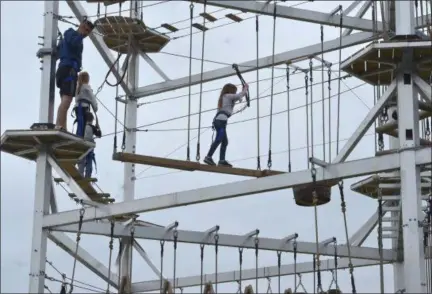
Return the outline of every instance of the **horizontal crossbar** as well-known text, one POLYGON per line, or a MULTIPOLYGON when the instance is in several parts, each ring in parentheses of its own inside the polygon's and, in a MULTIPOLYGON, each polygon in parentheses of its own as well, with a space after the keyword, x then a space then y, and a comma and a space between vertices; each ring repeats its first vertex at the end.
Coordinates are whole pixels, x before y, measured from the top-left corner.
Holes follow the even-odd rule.
MULTIPOLYGON (((223 200, 243 196, 280 190, 311 183, 312 179, 311 171, 306 170, 296 172, 288 173, 256 179, 242 181, 209 187, 144 198, 110 205, 106 208, 87 208, 82 221, 88 221, 107 218, 117 215, 121 215, 134 213, 137 214, 145 212, 153 211, 219 200, 223 200)), ((385 155, 329 165, 325 168, 316 168, 316 179, 318 182, 357 177, 374 173, 385 172, 396 170, 400 168, 400 153, 394 153, 385 155)), ((73 210, 44 216, 43 227, 50 227, 78 223, 80 214, 80 210, 73 210)), ((428 165, 432 160, 432 155, 429 147, 424 147, 417 150, 407 151, 415 153, 415 160, 417 165, 428 165)))

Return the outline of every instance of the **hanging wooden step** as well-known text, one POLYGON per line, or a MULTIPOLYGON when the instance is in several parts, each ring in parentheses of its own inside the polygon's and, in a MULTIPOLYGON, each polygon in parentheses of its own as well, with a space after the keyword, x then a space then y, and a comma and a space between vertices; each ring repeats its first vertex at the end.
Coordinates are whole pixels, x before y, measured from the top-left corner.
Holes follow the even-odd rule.
POLYGON ((182 170, 187 171, 199 171, 235 175, 240 176, 253 177, 257 178, 285 173, 280 171, 264 170, 263 171, 239 168, 219 166, 212 166, 192 161, 186 161, 182 160, 172 159, 128 153, 120 152, 122 153, 115 153, 113 156, 113 160, 124 162, 154 166, 166 168, 182 170))
MULTIPOLYGON (((61 162, 60 165, 64 171, 66 173, 76 180, 76 182, 91 200, 100 203, 106 204, 115 202, 115 198, 110 198, 109 194, 102 193, 98 193, 90 181, 86 181, 84 177, 80 174, 75 165, 68 162, 61 162)), ((75 199, 76 195, 71 192, 69 196, 75 199)))
POLYGON ((28 160, 35 161, 39 154, 39 150, 44 146, 49 149, 58 161, 62 162, 66 161, 75 163, 86 155, 90 149, 94 148, 94 144, 75 135, 64 131, 54 129, 54 125, 50 124, 33 124, 32 129, 16 130, 6 130, 1 137, 1 143, 0 148, 2 152, 12 154, 28 160))
POLYGON ((115 5, 113 4, 118 4, 126 2, 126 0, 86 0, 87 3, 102 3, 106 6, 115 5))
MULTIPOLYGON (((93 183, 97 182, 97 178, 75 178, 77 177, 73 178, 77 183, 80 181, 93 183)), ((54 178, 54 182, 57 183, 62 183, 65 181, 61 178, 54 178)))
POLYGON ((131 49, 131 45, 136 50, 146 53, 155 53, 159 52, 167 45, 170 40, 170 38, 154 30, 147 27, 146 26, 143 21, 134 18, 122 16, 106 16, 108 17, 103 17, 95 21, 95 26, 102 35, 105 43, 110 49, 122 54, 127 54, 131 49))
MULTIPOLYGON (((398 121, 393 121, 386 123, 376 128, 376 132, 379 133, 387 134, 390 132, 397 130, 398 126, 398 121)), ((419 114, 419 120, 427 118, 432 116, 432 112, 428 111, 420 111, 419 114)))
MULTIPOLYGON (((383 197, 393 195, 401 195, 401 180, 399 176, 394 176, 387 174, 381 174, 377 175, 374 175, 360 181, 351 185, 351 190, 360 194, 362 194, 375 199, 378 197, 378 188, 382 189, 381 190, 381 194, 383 197)), ((421 194, 424 195, 430 192, 430 177, 421 176, 421 194)))

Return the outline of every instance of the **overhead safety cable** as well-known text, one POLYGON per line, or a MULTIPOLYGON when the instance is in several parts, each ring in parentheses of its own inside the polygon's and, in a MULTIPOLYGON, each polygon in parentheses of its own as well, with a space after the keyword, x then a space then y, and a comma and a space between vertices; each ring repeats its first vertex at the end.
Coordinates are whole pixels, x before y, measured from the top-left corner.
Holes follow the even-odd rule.
MULTIPOLYGON (((156 122, 138 126, 136 130, 137 131, 145 132, 152 131, 151 129, 142 129, 144 128, 156 125, 173 121, 181 119, 187 118, 187 115, 181 115, 183 116, 179 116, 171 118, 165 120, 157 121, 156 122)), ((349 89, 351 90, 342 91, 341 94, 345 93, 358 88, 362 86, 366 85, 366 83, 362 83, 358 85, 351 88, 349 89)), ((277 95, 285 94, 286 92, 287 91, 282 91, 280 92, 274 93, 275 97, 277 95)), ((281 114, 286 112, 286 110, 282 111, 281 111, 273 113, 273 115, 281 114)), ((203 110, 202 113, 214 111, 216 109, 206 109, 208 110, 203 110)), ((113 131, 112 133, 108 133, 102 136, 103 137, 110 136, 115 134, 113 131)), ((240 122, 255 120, 257 118, 250 118, 240 122)), ((182 131, 186 129, 184 129, 167 129, 169 130, 182 131)), ((271 96, 269 95, 265 95, 267 96, 261 96, 260 99, 267 98, 271 96)), ((304 86, 296 89, 290 90, 293 91, 301 89, 304 89, 304 86)), ((294 108, 292 110, 300 108, 305 107, 303 104, 302 106, 294 108)), ((265 115, 260 117, 260 119, 266 117, 270 116, 269 115, 265 115)), ((335 94, 330 97, 330 98, 337 97, 337 94, 335 94)), ((231 125, 237 123, 239 123, 234 121, 229 124, 231 125)), ((199 114, 197 113, 192 113, 191 116, 199 114)), ((156 131, 165 131, 162 129, 158 129, 160 130, 153 130, 156 131)), ((329 97, 326 97, 327 100, 329 100, 329 97)), ((191 128, 193 130, 198 128, 191 128)), ((251 99, 254 100, 256 99, 251 99)))
MULTIPOLYGON (((260 149, 260 103, 259 105, 260 92, 259 81, 260 83, 259 72, 259 16, 258 14, 254 17, 256 17, 256 28, 255 26, 256 32, 256 78, 257 104, 256 111, 257 109, 257 170, 261 170, 260 149)), ((269 79, 274 80, 274 76, 269 79)))

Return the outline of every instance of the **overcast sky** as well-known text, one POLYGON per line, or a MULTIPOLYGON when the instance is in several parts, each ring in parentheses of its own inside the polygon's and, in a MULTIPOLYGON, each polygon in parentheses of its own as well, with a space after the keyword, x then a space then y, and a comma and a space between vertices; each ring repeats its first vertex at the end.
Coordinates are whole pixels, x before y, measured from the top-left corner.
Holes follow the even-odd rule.
MULTIPOLYGON (((1 1, 1 38, 2 44, 1 67, 1 132, 10 129, 25 129, 37 121, 40 96, 40 64, 35 55, 43 32, 43 1, 1 1), (12 29, 18 23, 25 25, 25 29, 12 29)), ((223 233, 244 234, 256 228, 266 237, 282 238, 295 232, 299 233, 299 240, 313 242, 315 238, 313 209, 295 206, 291 189, 218 202, 154 212, 141 215, 140 219, 164 225, 179 221, 181 229, 204 231, 219 224, 223 233)), ((35 163, 2 153, 1 158, 1 210, 2 248, 1 252, 2 292, 27 292, 30 261, 35 175, 35 163)), ((138 126, 154 124, 141 129, 149 132, 138 132, 137 153, 186 160, 186 146, 178 148, 187 142, 187 118, 179 119, 166 123, 156 122, 188 114, 188 88, 140 99, 144 103, 185 95, 180 98, 157 103, 145 104, 138 109, 138 126)), ((256 55, 254 14, 241 14, 243 22, 209 30, 206 35, 205 58, 217 63, 204 63, 204 71, 222 67, 221 63, 238 63, 254 59, 256 55)), ((141 198, 243 180, 239 177, 197 172, 193 173, 137 166, 136 198, 141 198)), ((248 109, 230 119, 227 158, 236 166, 255 169, 257 152, 257 104, 255 99, 248 109), (249 122, 233 123, 251 118, 249 122)), ((272 146, 274 170, 287 170, 288 163, 286 82, 284 66, 277 66, 274 82, 272 146)), ((362 120, 373 103, 373 90, 355 78, 348 78, 342 85, 340 138, 346 140, 362 120)), ((175 25, 182 30, 172 36, 179 37, 168 44, 162 51, 189 56, 188 24, 189 4, 178 1, 145 8, 143 13, 146 26, 155 27, 180 20, 187 20, 175 25)), ((291 131, 291 164, 294 171, 306 169, 306 121, 304 75, 298 74, 291 77, 291 89, 300 88, 291 93, 291 131)), ((98 185, 118 201, 122 200, 123 164, 112 161, 113 139, 111 134, 97 141, 98 185)), ((275 52, 278 53, 320 42, 320 25, 284 20, 277 20, 275 52)), ((319 238, 323 240, 335 236, 340 244, 345 242, 344 226, 337 187, 334 187, 332 203, 319 208, 319 238)), ((360 179, 345 181, 349 232, 350 236, 364 223, 377 208, 377 202, 350 191, 350 184, 360 179)), ((101 84, 108 68, 90 41, 86 39, 84 43, 83 67, 90 73, 92 86, 95 91, 101 84)), ((199 274, 199 245, 182 245, 178 246, 177 277, 199 274)), ((99 118, 103 134, 113 133, 114 127, 115 89, 105 85, 99 97, 110 112, 100 105, 99 118)), ((188 75, 188 58, 171 56, 166 54, 150 55, 172 80, 188 75)), ((357 292, 371 292, 379 291, 379 267, 355 269, 357 292)), ((104 264, 108 265, 108 238, 84 235, 80 244, 104 264)), ((47 258, 62 272, 71 277, 73 259, 49 241, 47 258)), ((215 108, 220 87, 226 82, 239 83, 236 76, 205 84, 202 91, 215 90, 202 94, 203 110, 215 108)), ((272 55, 272 17, 260 17, 260 57, 272 55)), ((266 167, 269 145, 269 117, 259 119, 261 166, 266 167)), ((221 249, 219 271, 238 270, 237 249, 221 249)), ((133 282, 157 279, 141 258, 135 253, 133 276, 133 282)), ((374 156, 374 137, 371 129, 349 159, 374 156)), ((107 285, 85 267, 78 265, 75 279, 101 288, 98 292, 103 292, 107 285)), ((314 143, 323 144, 321 103, 317 103, 313 109, 314 143)), ((140 86, 163 81, 141 58, 140 63, 140 86)), ((57 197, 60 210, 77 209, 61 186, 56 186, 57 197)), ((298 5, 298 7, 328 12, 338 5, 337 1, 316 2, 298 5)), ((159 241, 140 241, 155 263, 159 264, 159 241)), ((276 266, 277 261, 275 252, 260 252, 260 266, 276 266)), ((343 292, 351 292, 348 270, 339 272, 339 284, 343 292)), ((193 57, 201 58, 202 34, 198 33, 193 36, 193 57)), ((332 141, 336 139, 337 96, 331 100, 332 120, 332 141)), ((171 278, 173 263, 171 246, 167 246, 164 273, 171 278)), ((222 17, 230 11, 209 7, 209 11, 219 19, 212 27, 230 22, 222 17)), ((211 141, 211 131, 207 130, 201 134, 201 155, 204 156, 211 141)), ((206 252, 205 273, 212 273, 214 268, 213 249, 206 252)), ((245 251, 243 268, 253 268, 255 263, 253 251, 245 251)), ((385 278, 386 291, 393 292, 392 269, 386 267, 385 278)), ((260 100, 260 116, 270 114, 270 98, 260 100)), ((270 95, 271 81, 267 80, 259 83, 261 96, 270 95)), ((325 27, 325 41, 338 37, 339 29, 325 27)), ((328 103, 326 99, 325 113, 326 157, 328 161, 328 103)), ((214 111, 201 114, 202 128, 210 125, 214 111)), ((191 116, 191 139, 197 136, 198 116, 191 116)), ((312 275, 306 275, 303 281, 309 293, 313 291, 312 275)), ((199 95, 192 95, 192 113, 199 112, 199 95)), ((294 287, 293 276, 282 278, 282 288, 294 287)), ((319 85, 313 88, 313 98, 316 102, 322 98, 322 89, 319 85)), ((89 15, 95 15, 97 5, 82 2, 89 15)), ((235 282, 219 286, 219 291, 236 291, 235 282)), ((60 3, 60 14, 66 16, 73 15, 66 4, 60 3)), ((338 63, 338 51, 325 55, 325 60, 338 63)), ((373 233, 364 246, 377 246, 377 234, 373 233)), ((323 273, 323 286, 326 290, 330 282, 330 273, 323 273)), ((55 293, 60 289, 59 283, 47 282, 49 289, 55 293)), ((360 47, 343 50, 343 59, 356 52, 360 47)), ((195 159, 197 139, 190 142, 192 160, 195 159)), ((271 69, 260 70, 260 79, 271 77, 271 69)), ((256 71, 243 75, 247 81, 256 81, 256 71)), ((59 279, 60 275, 47 265, 47 275, 59 279)), ((323 147, 319 144, 314 151, 315 156, 322 159, 323 147)), ((251 99, 257 96, 256 83, 250 83, 251 99)), ((292 263, 292 254, 283 254, 283 264, 292 263)), ((200 73, 200 61, 193 61, 193 73, 200 73)), ((123 121, 123 105, 119 103, 118 120, 123 121)), ((314 71, 314 81, 321 82, 321 71, 314 71)), ((300 255, 299 261, 312 261, 312 256, 300 255)), ((337 94, 337 82, 332 82, 332 93, 337 94)), ((261 280, 260 291, 266 290, 266 280, 261 280)), ((202 12, 202 5, 195 5, 195 14, 202 12)), ((61 22, 60 28, 63 32, 70 26, 61 22)), ((336 77, 338 67, 334 64, 332 78, 336 77)), ((273 291, 277 290, 276 278, 272 280, 273 291)), ((191 93, 199 93, 199 86, 194 86, 191 93)), ((308 68, 308 62, 301 62, 299 66, 308 68)), ((60 100, 56 91, 56 109, 60 100)), ((347 8, 351 1, 346 1, 342 4, 347 8)), ((119 10, 116 4, 109 12, 119 10)), ((332 142, 334 157, 336 144, 332 142)), ((72 123, 68 113, 69 129, 72 123)), ((302 2, 290 1, 289 5, 302 2)), ((146 5, 156 1, 145 1, 146 5)))

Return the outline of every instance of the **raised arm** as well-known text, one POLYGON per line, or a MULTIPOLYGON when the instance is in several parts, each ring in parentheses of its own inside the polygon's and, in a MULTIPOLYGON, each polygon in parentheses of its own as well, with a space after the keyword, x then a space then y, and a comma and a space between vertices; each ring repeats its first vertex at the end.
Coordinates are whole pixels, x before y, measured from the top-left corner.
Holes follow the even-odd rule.
POLYGON ((233 102, 241 102, 243 97, 246 95, 247 91, 247 85, 244 87, 243 87, 242 91, 238 93, 234 94, 225 94, 224 97, 225 97, 233 102))
POLYGON ((67 44, 72 46, 74 47, 78 46, 82 43, 83 37, 82 35, 75 30, 71 28, 67 29, 64 34, 64 39, 67 44))

